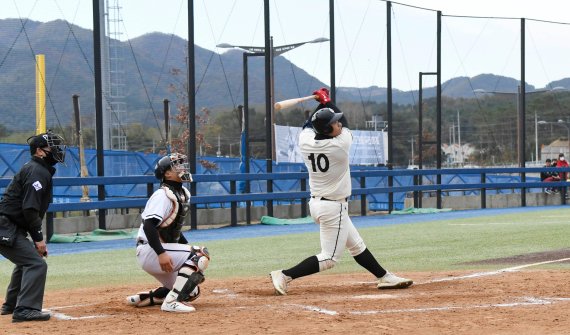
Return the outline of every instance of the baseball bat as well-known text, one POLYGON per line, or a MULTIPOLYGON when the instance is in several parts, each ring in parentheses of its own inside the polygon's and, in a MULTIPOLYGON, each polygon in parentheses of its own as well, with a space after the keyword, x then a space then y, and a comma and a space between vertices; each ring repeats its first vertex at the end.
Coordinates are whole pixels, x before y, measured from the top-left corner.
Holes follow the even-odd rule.
POLYGON ((298 98, 289 99, 281 101, 275 103, 274 106, 275 111, 277 111, 291 107, 299 103, 316 98, 316 95, 309 95, 311 96, 307 96, 298 98))

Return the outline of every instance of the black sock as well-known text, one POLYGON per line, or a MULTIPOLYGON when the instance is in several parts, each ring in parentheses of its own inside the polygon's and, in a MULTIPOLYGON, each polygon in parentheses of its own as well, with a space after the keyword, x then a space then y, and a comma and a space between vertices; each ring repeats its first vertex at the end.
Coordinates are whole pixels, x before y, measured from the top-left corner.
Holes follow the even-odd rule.
POLYGON ((387 271, 383 268, 380 265, 369 250, 365 249, 362 253, 354 257, 355 261, 370 272, 375 276, 379 278, 385 275, 387 271))
POLYGON ((170 291, 170 290, 165 287, 158 287, 158 288, 152 291, 152 296, 153 296, 157 298, 164 299, 170 291))
POLYGON ((319 272, 319 264, 318 260, 316 256, 311 256, 301 262, 295 266, 289 269, 282 271, 284 275, 288 276, 294 279, 301 277, 310 275, 319 272))

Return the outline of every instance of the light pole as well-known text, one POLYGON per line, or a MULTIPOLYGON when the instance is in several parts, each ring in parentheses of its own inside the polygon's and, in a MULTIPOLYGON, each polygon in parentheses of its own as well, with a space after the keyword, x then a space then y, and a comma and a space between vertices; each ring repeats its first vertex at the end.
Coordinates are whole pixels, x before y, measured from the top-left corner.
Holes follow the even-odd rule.
POLYGON ((409 141, 411 144, 411 158, 409 162, 409 165, 413 166, 415 162, 414 157, 414 135, 412 135, 410 141, 409 141))
POLYGON ((538 123, 536 110, 534 114, 535 128, 535 161, 537 164, 537 166, 539 161, 538 148, 538 123))

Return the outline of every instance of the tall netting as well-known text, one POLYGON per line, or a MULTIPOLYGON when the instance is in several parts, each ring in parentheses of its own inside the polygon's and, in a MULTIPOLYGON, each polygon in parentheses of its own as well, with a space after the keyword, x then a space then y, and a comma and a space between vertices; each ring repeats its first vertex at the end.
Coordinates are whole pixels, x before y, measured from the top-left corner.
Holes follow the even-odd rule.
POLYGON ((570 151, 570 121, 568 112, 567 53, 560 45, 568 35, 568 23, 545 21, 541 19, 493 16, 493 7, 488 8, 488 16, 472 16, 469 12, 448 15, 444 8, 425 8, 392 2, 390 14, 391 44, 386 43, 387 1, 354 2, 335 0, 336 75, 339 103, 358 116, 355 125, 365 128, 377 114, 384 120, 387 116, 385 104, 386 100, 388 48, 390 46, 393 93, 393 114, 392 133, 393 157, 389 160, 396 166, 436 167, 437 150, 442 150, 442 167, 487 166, 516 166, 524 161, 529 166, 570 151), (438 10, 441 10, 441 82, 442 86, 441 117, 441 148, 437 148, 437 102, 436 98, 438 42, 438 10), (421 103, 421 135, 419 120, 421 103), (523 72, 525 85, 521 87, 523 72))
MULTIPOLYGON (((89 116, 88 122, 93 122, 93 60, 92 25, 82 26, 74 24, 77 19, 91 16, 91 6, 89 2, 72 0, 61 3, 47 1, 23 1, 3 2, 2 7, 0 50, 0 112, 2 116, 2 139, 9 142, 24 143, 26 137, 33 133, 36 127, 36 80, 45 86, 45 118, 47 127, 61 132, 62 128, 69 126, 73 117, 72 94, 79 94, 84 97, 85 117, 89 116), (45 73, 36 75, 38 67, 37 58, 41 55, 45 56, 45 73)), ((91 25, 91 21, 82 21, 91 25)))
MULTIPOLYGON (((515 165, 523 159, 537 163, 560 152, 570 153, 568 137, 570 133, 568 54, 561 46, 570 34, 568 24, 531 19, 494 17, 490 7, 488 17, 473 17, 468 12, 449 16, 443 8, 421 8, 393 2, 387 14, 388 2, 380 0, 334 0, 334 35, 330 33, 329 0, 292 0, 287 1, 269 1, 270 29, 274 54, 271 87, 275 101, 309 95, 314 89, 331 84, 330 39, 335 38, 335 78, 337 104, 347 113, 351 128, 361 130, 386 130, 388 50, 391 54, 393 94, 392 163, 401 167, 418 165, 420 156, 425 167, 436 165, 436 120, 437 10, 441 9, 442 149, 444 166, 493 165, 515 165), (520 89, 523 31, 526 85, 520 89), (519 151, 520 133, 524 133, 524 158, 519 151), (418 123, 420 102, 422 107, 422 134, 418 123), (391 24, 390 46, 387 33, 388 16, 391 24), (521 97, 522 91, 526 91, 524 106, 521 97)), ((159 153, 167 148, 163 109, 165 99, 169 100, 173 148, 184 151, 187 142, 188 66, 188 0, 173 0, 166 3, 153 0, 101 0, 103 100, 103 133, 105 150, 159 153)), ((63 134, 73 146, 76 142, 72 95, 79 95, 83 138, 87 149, 95 149, 95 72, 93 30, 93 2, 85 0, 20 1, 3 2, 0 20, 0 142, 21 143, 36 130, 36 81, 45 85, 45 126, 63 134), (45 56, 45 73, 37 75, 39 54, 45 56)), ((244 65, 244 53, 264 51, 264 0, 219 0, 215 1, 194 1, 196 121, 197 153, 207 168, 207 156, 240 157, 242 118, 239 105, 249 104, 250 157, 266 159, 266 91, 265 58, 252 54, 244 65), (243 68, 248 67, 246 87, 243 68)), ((276 125, 300 126, 307 111, 315 108, 316 102, 308 101, 294 108, 274 113, 273 120, 276 125)), ((110 161, 107 169, 120 169, 125 174, 134 168, 126 162, 110 161)))
POLYGON ((518 115, 516 106, 517 78, 520 78, 521 61, 520 22, 515 19, 480 18, 444 16, 442 20, 442 94, 444 98, 442 104, 442 134, 445 166, 496 165, 517 164, 518 115))
MULTIPOLYGON (((2 3, 0 49, 0 112, 3 117, 1 138, 4 142, 25 143, 26 138, 34 132, 50 129, 63 135, 71 146, 77 146, 75 114, 72 99, 73 95, 79 95, 79 112, 85 149, 94 149, 96 141, 94 33, 93 35, 94 10, 92 1, 69 0, 33 1, 24 0, 2 3), (44 58, 45 72, 35 71, 42 68, 40 58, 44 58), (45 96, 45 107, 42 108, 41 95, 45 96)), ((186 104, 185 86, 187 73, 187 1, 171 1, 167 7, 154 1, 109 0, 100 2, 98 9, 100 15, 101 39, 97 43, 101 49, 103 144, 105 150, 118 152, 109 156, 105 164, 107 175, 145 173, 120 152, 134 151, 147 153, 158 152, 166 148, 164 126, 163 99, 172 101, 172 115, 177 116, 177 106, 186 104)), ((68 161, 68 165, 78 165, 73 154, 68 161)), ((87 157, 88 164, 94 157, 87 157)))
POLYGON ((557 158, 559 153, 566 153, 566 156, 570 155, 570 71, 569 63, 570 57, 570 50, 561 47, 570 36, 570 24, 542 21, 529 19, 525 21, 526 29, 526 53, 527 83, 535 86, 538 92, 527 95, 526 114, 527 125, 526 129, 527 139, 525 143, 527 161, 534 161, 540 165, 544 165, 544 161, 549 158, 553 159, 557 158))

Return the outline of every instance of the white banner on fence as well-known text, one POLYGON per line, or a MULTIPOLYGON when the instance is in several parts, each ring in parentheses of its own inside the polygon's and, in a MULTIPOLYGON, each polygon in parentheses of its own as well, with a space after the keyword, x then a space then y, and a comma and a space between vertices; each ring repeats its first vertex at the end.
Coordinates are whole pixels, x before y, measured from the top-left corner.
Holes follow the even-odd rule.
MULTIPOLYGON (((387 156, 387 133, 382 131, 369 131, 351 130, 353 135, 353 142, 350 152, 350 164, 359 165, 371 165, 386 164, 387 156)), ((298 142, 299 134, 302 129, 301 127, 294 127, 275 125, 275 136, 276 158, 276 163, 289 162, 293 162, 302 163, 303 161, 299 149, 298 142)))

